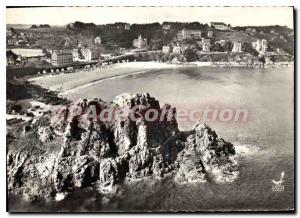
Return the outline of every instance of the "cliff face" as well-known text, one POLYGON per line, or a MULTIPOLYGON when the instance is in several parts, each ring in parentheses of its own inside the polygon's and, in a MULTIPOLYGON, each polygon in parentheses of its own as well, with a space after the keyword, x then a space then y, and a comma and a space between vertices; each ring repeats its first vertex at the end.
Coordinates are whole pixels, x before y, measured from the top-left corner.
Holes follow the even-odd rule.
POLYGON ((55 197, 57 193, 70 191, 73 187, 83 187, 96 184, 102 192, 110 192, 115 185, 120 184, 125 180, 131 180, 147 178, 159 179, 169 176, 178 182, 199 182, 211 181, 220 183, 233 181, 238 175, 237 164, 234 159, 235 150, 232 144, 219 138, 215 132, 206 125, 202 123, 197 124, 192 131, 184 132, 179 131, 176 119, 176 110, 169 105, 160 106, 159 102, 148 94, 123 94, 115 98, 113 102, 107 103, 98 99, 90 100, 81 100, 71 109, 65 109, 56 117, 42 116, 27 124, 27 131, 22 133, 19 138, 9 139, 7 160, 8 188, 10 192, 21 194, 30 199, 55 197), (107 116, 100 117, 104 110, 116 112, 122 109, 121 115, 109 120, 107 116), (157 117, 150 120, 145 117, 157 110, 157 117))

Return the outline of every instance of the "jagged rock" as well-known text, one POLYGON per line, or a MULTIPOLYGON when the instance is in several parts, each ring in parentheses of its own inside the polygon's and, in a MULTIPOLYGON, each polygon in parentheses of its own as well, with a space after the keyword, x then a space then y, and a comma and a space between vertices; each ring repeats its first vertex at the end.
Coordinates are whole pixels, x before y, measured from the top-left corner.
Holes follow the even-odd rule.
POLYGON ((99 159, 106 158, 113 155, 113 150, 112 146, 109 142, 108 138, 103 134, 106 134, 102 132, 100 133, 97 131, 92 131, 90 135, 89 141, 89 145, 90 145, 88 149, 89 150, 89 154, 96 159, 99 159))
POLYGON ((182 150, 178 155, 177 162, 177 166, 178 168, 177 173, 175 177, 175 180, 180 183, 189 182, 199 181, 201 182, 206 181, 205 174, 205 170, 201 160, 198 153, 194 150, 182 150))
POLYGON ((37 132, 39 136, 40 141, 45 142, 47 142, 53 140, 55 136, 55 133, 53 127, 49 126, 43 126, 39 127, 37 132))
POLYGON ((122 120, 115 123, 113 131, 114 131, 114 142, 117 146, 119 155, 122 155, 132 147, 136 144, 135 138, 136 140, 135 131, 135 126, 134 122, 133 122, 128 119, 129 120, 125 121, 122 120))
POLYGON ((22 178, 24 174, 24 164, 28 157, 28 153, 22 152, 15 153, 17 154, 8 153, 8 159, 7 157, 8 163, 7 161, 8 171, 8 181, 9 181, 8 185, 8 189, 11 190, 21 187, 23 184, 22 178))
POLYGON ((152 165, 151 170, 152 168, 152 174, 154 178, 163 178, 165 173, 166 173, 165 166, 166 165, 164 161, 163 155, 161 154, 159 154, 154 156, 152 161, 152 165))
POLYGON ((101 188, 104 192, 109 190, 113 188, 111 187, 116 184, 121 182, 125 178, 125 174, 127 170, 128 170, 126 165, 127 165, 126 161, 123 160, 125 159, 119 158, 114 159, 110 158, 106 158, 101 161, 100 166, 99 177, 99 181, 101 184, 101 188))
POLYGON ((173 175, 176 182, 199 182, 212 181, 220 183, 233 181, 238 175, 238 166, 234 158, 235 150, 233 145, 218 137, 216 133, 206 125, 200 123, 195 126, 193 130, 186 132, 179 131, 176 119, 176 110, 169 105, 160 108, 159 102, 148 94, 123 94, 115 98, 112 103, 107 103, 97 99, 90 100, 82 99, 75 104, 75 110, 64 109, 62 119, 56 119, 53 123, 53 118, 45 115, 33 120, 30 132, 17 139, 10 140, 7 157, 8 177, 8 185, 9 191, 24 194, 30 199, 49 197, 55 198, 56 194, 65 193, 75 187, 82 187, 91 185, 95 183, 105 192, 112 190, 115 185, 120 184, 127 178, 134 179, 141 179, 146 178, 158 179, 173 175), (97 116, 105 109, 122 110, 121 116, 114 117, 112 120, 102 119, 97 116), (151 120, 144 119, 151 110, 157 112, 157 117, 151 120), (27 148, 22 150, 15 148, 17 142, 26 144, 27 148), (97 115, 96 119, 89 114, 93 111, 97 115), (38 137, 35 141, 30 137, 38 137), (134 114, 136 119, 131 119, 134 114))
MULTIPOLYGON (((154 145, 159 142, 163 142, 174 133, 178 132, 178 125, 175 116, 176 111, 168 105, 166 105, 161 109, 158 101, 151 97, 147 94, 123 94, 116 97, 113 102, 115 104, 125 112, 122 117, 117 117, 114 127, 115 144, 117 145, 118 149, 118 154, 121 155, 137 144, 139 147, 139 142, 136 140, 145 141, 149 144, 154 145), (144 120, 149 110, 155 110, 157 113, 157 117, 151 121, 144 120), (145 129, 143 133, 144 135, 137 136, 140 128, 144 128, 145 129), (135 120, 132 119, 133 116, 135 120), (141 124, 142 126, 138 125, 141 124)), ((150 113, 147 115, 150 117, 150 113)))
POLYGON ((64 191, 72 187, 83 187, 92 183, 99 179, 99 163, 89 156, 85 155, 84 156, 74 157, 73 156, 69 157, 63 157, 58 159, 57 164, 55 171, 54 180, 57 191, 64 191))
POLYGON ((138 147, 134 148, 134 153, 131 157, 129 161, 129 171, 127 175, 128 177, 137 178, 142 178, 146 176, 150 176, 151 174, 150 167, 151 165, 152 155, 150 152, 149 147, 148 149, 145 145, 144 147, 138 147))
POLYGON ((186 177, 188 181, 194 178, 198 179, 205 178, 201 175, 205 174, 207 178, 212 179, 216 182, 220 183, 233 181, 238 175, 237 163, 232 157, 235 153, 234 146, 230 143, 226 142, 222 139, 218 138, 216 133, 204 123, 200 124, 200 123, 195 126, 193 131, 189 135, 186 141, 184 150, 178 155, 177 161, 180 166, 178 173, 180 173, 180 177, 186 177))
POLYGON ((144 106, 147 108, 151 107, 154 108, 158 108, 159 110, 159 103, 156 99, 152 97, 147 93, 140 93, 132 94, 127 93, 114 97, 116 98, 112 101, 121 108, 127 107, 129 108, 133 108, 134 106, 138 106, 139 108, 143 108, 139 106, 144 106))
POLYGON ((54 186, 52 182, 51 177, 53 171, 56 158, 54 155, 49 155, 37 148, 33 149, 27 148, 22 150, 15 153, 8 153, 8 161, 7 165, 8 177, 8 190, 13 192, 22 194, 25 198, 29 200, 33 200, 47 198, 51 197, 54 191, 54 186))

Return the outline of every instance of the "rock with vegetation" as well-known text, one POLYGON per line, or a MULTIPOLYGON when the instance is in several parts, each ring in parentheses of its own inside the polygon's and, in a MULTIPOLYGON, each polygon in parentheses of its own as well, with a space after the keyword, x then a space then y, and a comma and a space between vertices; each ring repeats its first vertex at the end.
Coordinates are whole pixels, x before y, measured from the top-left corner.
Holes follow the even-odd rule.
POLYGON ((84 99, 80 100, 69 110, 64 112, 62 119, 55 120, 47 114, 36 119, 31 123, 25 123, 32 128, 27 134, 14 135, 14 139, 8 141, 7 165, 8 183, 9 193, 20 194, 29 199, 53 198, 62 193, 69 192, 76 188, 80 188, 95 185, 104 193, 112 191, 114 187, 128 181, 148 179, 159 180, 167 176, 173 178, 177 183, 198 182, 214 182, 219 183, 230 182, 238 177, 238 166, 235 160, 235 150, 233 145, 218 137, 216 133, 204 123, 198 123, 193 130, 185 132, 179 131, 176 119, 176 110, 169 105, 160 106, 159 102, 148 94, 124 94, 116 97, 111 103, 104 102, 98 99, 88 100, 84 99), (109 119, 100 116, 104 110, 121 111, 118 116, 109 119), (150 120, 145 118, 150 115, 150 111, 157 111, 157 116, 150 120), (94 113, 95 117, 90 115, 94 113))

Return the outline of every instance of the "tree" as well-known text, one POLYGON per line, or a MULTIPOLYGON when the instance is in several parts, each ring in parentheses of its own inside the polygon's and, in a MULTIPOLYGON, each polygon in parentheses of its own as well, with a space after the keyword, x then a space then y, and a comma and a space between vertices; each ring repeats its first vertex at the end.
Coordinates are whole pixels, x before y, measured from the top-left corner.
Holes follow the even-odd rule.
POLYGON ((190 49, 186 49, 184 52, 184 56, 185 56, 187 62, 190 62, 197 61, 197 54, 194 50, 190 49))
POLYGON ((18 57, 19 56, 12 51, 13 50, 8 50, 7 52, 6 50, 6 55, 7 57, 11 57, 13 60, 16 60, 18 57))
POLYGON ((51 53, 48 51, 46 51, 48 50, 44 48, 43 47, 42 52, 47 58, 50 58, 51 57, 51 53))
POLYGON ((20 63, 21 60, 17 59, 19 58, 17 54, 16 54, 11 50, 7 50, 6 52, 7 64, 10 65, 14 65, 18 62, 20 63))
POLYGON ((169 58, 169 53, 165 53, 167 54, 162 54, 161 60, 164 62, 168 62, 169 58))
POLYGON ((16 32, 16 30, 15 29, 11 27, 10 29, 13 34, 17 33, 16 32))
POLYGON ((222 47, 220 43, 214 43, 216 44, 212 44, 211 49, 212 51, 223 52, 224 52, 224 48, 222 47))
POLYGON ((265 57, 263 56, 259 58, 259 62, 262 62, 260 63, 265 64, 266 60, 265 62, 265 57))
POLYGON ((243 42, 242 46, 242 50, 250 54, 257 56, 259 53, 254 49, 253 48, 251 44, 252 43, 247 42, 243 42))
POLYGON ((233 48, 233 43, 231 41, 227 41, 225 42, 224 51, 229 52, 231 52, 233 48))
POLYGON ((91 29, 96 28, 96 25, 93 23, 84 23, 79 21, 75 21, 77 22, 74 22, 73 27, 74 28, 81 30, 91 29))
POLYGON ((184 55, 180 55, 179 57, 179 61, 182 62, 186 62, 186 57, 185 59, 184 55))
POLYGON ((42 24, 38 27, 43 28, 50 28, 50 25, 46 24, 42 24))

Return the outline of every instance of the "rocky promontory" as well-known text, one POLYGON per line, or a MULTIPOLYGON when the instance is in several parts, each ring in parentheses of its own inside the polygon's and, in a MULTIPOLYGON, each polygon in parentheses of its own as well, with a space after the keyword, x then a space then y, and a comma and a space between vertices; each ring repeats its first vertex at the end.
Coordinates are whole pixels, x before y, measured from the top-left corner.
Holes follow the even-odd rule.
POLYGON ((160 106, 159 102, 148 94, 123 94, 118 96, 111 102, 105 102, 100 99, 81 99, 71 107, 65 107, 57 113, 50 112, 26 122, 17 130, 7 132, 7 181, 9 193, 19 194, 30 200, 39 199, 55 199, 62 193, 71 192, 74 188, 78 188, 96 185, 101 193, 110 193, 115 185, 121 185, 128 181, 148 179, 158 180, 168 177, 173 178, 175 182, 181 183, 198 182, 207 182, 224 183, 233 181, 238 175, 238 167, 235 158, 235 149, 232 144, 218 137, 215 131, 200 121, 191 131, 179 131, 176 117, 176 109, 169 105, 160 106), (158 116, 149 116, 155 114, 158 116))

